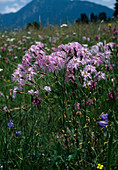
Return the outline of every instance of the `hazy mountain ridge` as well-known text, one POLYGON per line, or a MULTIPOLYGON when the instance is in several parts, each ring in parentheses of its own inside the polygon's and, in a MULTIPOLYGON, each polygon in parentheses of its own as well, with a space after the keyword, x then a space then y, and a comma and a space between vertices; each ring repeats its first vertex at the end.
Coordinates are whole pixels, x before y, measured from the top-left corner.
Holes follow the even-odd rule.
POLYGON ((0 14, 0 27, 8 27, 12 26, 13 28, 16 27, 20 26, 21 27, 25 25, 26 23, 35 21, 39 22, 39 16, 41 16, 41 21, 42 25, 46 25, 48 19, 49 24, 61 24, 61 23, 66 21, 67 18, 70 23, 71 23, 75 21, 79 16, 80 18, 81 13, 86 13, 88 17, 89 17, 92 12, 96 15, 99 15, 100 12, 105 12, 107 15, 107 17, 112 17, 114 11, 111 9, 107 7, 90 2, 86 1, 76 0, 71 1, 69 0, 33 0, 24 7, 17 12, 15 13, 4 14, 0 14))

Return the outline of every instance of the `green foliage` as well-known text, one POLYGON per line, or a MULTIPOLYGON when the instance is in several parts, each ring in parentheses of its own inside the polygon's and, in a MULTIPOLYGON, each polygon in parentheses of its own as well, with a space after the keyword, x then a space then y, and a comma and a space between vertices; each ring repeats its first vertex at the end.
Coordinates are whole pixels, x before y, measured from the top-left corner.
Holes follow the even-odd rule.
POLYGON ((117 57, 118 53, 117 48, 112 49, 112 56, 111 63, 115 64, 113 69, 109 71, 105 70, 105 66, 101 66, 100 69, 106 73, 107 78, 98 82, 98 85, 96 89, 84 88, 79 78, 79 72, 75 71, 76 83, 71 82, 67 83, 65 81, 65 68, 56 73, 44 73, 41 69, 39 75, 36 75, 36 82, 34 83, 33 90, 37 87, 39 91, 39 96, 43 99, 37 108, 32 102, 32 96, 26 92, 31 89, 30 84, 25 86, 22 93, 16 93, 16 98, 13 98, 12 90, 16 84, 12 82, 11 77, 18 64, 22 62, 22 57, 26 52, 30 46, 40 41, 47 45, 45 48, 47 54, 53 53, 54 48, 61 44, 67 44, 65 43, 76 41, 82 44, 87 44, 88 48, 100 41, 114 42, 117 43, 116 35, 112 31, 116 24, 112 22, 110 27, 105 22, 98 25, 91 23, 89 24, 76 24, 63 28, 56 27, 42 28, 39 30, 23 31, 6 33, 6 32, 1 33, 0 42, 0 68, 4 70, 0 70, 0 123, 0 165, 4 169, 41 169, 50 170, 57 169, 68 170, 72 169, 74 170, 79 169, 96 170, 98 164, 102 164, 104 169, 117 169, 117 146, 118 142, 117 135, 118 118, 117 113, 117 104, 118 100, 117 98, 113 100, 108 97, 108 91, 117 90, 117 66, 118 62, 117 57), (108 114, 108 126, 106 130, 99 126, 100 116, 103 112, 108 114), (12 118, 15 127, 8 127, 8 124, 12 118), (50 86, 52 90, 48 92, 44 90, 44 86, 50 86), (86 102, 91 99, 93 101, 90 106, 86 102), (94 35, 100 35, 100 39, 96 40, 94 35), (80 103, 81 107, 79 111, 77 108, 77 103, 80 103), (90 42, 83 38, 83 36, 90 38, 90 42), (2 109, 7 105, 8 109, 6 112, 2 109), (16 131, 20 131, 22 135, 16 135, 16 131), (57 41, 54 43, 54 38, 57 41), (5 51, 1 49, 4 47, 5 51), (13 46, 15 44, 17 48, 13 46))

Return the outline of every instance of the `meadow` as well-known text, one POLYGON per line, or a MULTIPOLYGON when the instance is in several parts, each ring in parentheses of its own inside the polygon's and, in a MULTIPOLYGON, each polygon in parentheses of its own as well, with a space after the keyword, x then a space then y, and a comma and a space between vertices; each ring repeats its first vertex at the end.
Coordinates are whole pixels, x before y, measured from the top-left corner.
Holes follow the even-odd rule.
POLYGON ((118 166, 118 118, 117 114, 118 100, 117 84, 118 44, 118 25, 116 21, 111 23, 99 23, 79 24, 56 26, 50 26, 46 28, 41 27, 39 30, 33 29, 28 30, 4 31, 0 32, 0 123, 0 168, 8 170, 16 169, 29 170, 27 169, 64 170, 94 170, 98 169, 111 170, 117 170, 118 166))

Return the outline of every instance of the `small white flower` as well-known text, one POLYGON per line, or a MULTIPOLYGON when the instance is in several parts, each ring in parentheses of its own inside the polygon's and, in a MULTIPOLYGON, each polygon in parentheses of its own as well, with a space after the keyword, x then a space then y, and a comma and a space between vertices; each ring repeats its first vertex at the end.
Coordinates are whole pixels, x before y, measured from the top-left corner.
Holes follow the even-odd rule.
POLYGON ((44 89, 45 90, 48 92, 52 91, 51 90, 51 87, 47 86, 45 86, 44 89))
POLYGON ((76 35, 75 31, 74 33, 73 31, 73 35, 76 35))
POLYGON ((0 72, 2 72, 4 70, 0 68, 0 72))
POLYGON ((26 37, 27 39, 31 39, 31 37, 26 37))
POLYGON ((10 42, 11 41, 12 43, 15 39, 16 38, 11 38, 10 42))
POLYGON ((32 89, 27 92, 30 94, 34 94, 34 91, 32 89))
POLYGON ((63 24, 59 27, 63 28, 61 27, 67 27, 69 25, 65 24, 63 24))
POLYGON ((83 47, 88 47, 88 44, 83 44, 82 43, 83 47))

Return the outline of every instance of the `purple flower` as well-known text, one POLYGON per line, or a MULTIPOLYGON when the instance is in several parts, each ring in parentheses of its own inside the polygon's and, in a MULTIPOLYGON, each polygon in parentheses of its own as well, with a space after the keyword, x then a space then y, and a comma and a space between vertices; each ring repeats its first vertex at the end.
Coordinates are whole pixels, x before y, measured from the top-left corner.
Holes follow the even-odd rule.
POLYGON ((6 112, 8 111, 8 110, 7 106, 6 106, 2 109, 6 112))
POLYGON ((89 101, 88 99, 86 103, 87 103, 90 107, 93 101, 93 99, 89 99, 89 101))
POLYGON ((100 118, 106 121, 108 121, 108 113, 104 114, 103 114, 99 117, 102 117, 100 118))
POLYGON ((100 35, 95 35, 95 40, 100 40, 100 35))
POLYGON ((109 124, 105 121, 100 121, 99 124, 101 126, 105 129, 107 128, 105 127, 109 124))
POLYGON ((13 90, 13 98, 17 97, 16 96, 16 92, 18 91, 15 91, 19 88, 15 86, 13 90))
POLYGON ((32 95, 34 94, 34 91, 32 89, 27 92, 32 95))
POLYGON ((88 43, 90 40, 90 38, 88 36, 87 39, 88 43))
POLYGON ((41 103, 42 99, 37 97, 33 97, 33 103, 37 106, 41 103))
POLYGON ((34 92, 35 95, 39 95, 39 91, 38 90, 34 92))
POLYGON ((117 96, 116 97, 116 92, 114 91, 110 92, 110 90, 107 95, 109 98, 110 96, 110 98, 115 100, 117 96))
POLYGON ((8 123, 7 122, 8 127, 14 127, 13 120, 9 120, 11 121, 8 123))
POLYGON ((20 136, 21 135, 21 131, 16 131, 16 135, 20 136))
POLYGON ((81 38, 84 40, 86 40, 86 37, 84 36, 81 38))

